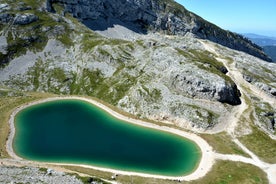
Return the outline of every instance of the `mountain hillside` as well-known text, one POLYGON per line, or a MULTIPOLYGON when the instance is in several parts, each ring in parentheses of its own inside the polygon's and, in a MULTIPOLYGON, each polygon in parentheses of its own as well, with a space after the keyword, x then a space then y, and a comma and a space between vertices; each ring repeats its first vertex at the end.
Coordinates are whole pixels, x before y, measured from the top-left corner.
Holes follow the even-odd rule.
POLYGON ((253 34, 245 34, 243 35, 250 39, 253 43, 255 43, 263 48, 264 52, 271 58, 273 62, 276 62, 276 38, 253 34))
POLYGON ((253 42, 262 47, 265 46, 271 46, 276 45, 276 39, 275 37, 271 37, 265 36, 254 34, 246 33, 248 34, 242 34, 253 42))
MULTIPOLYGON (((274 65, 242 55, 219 45, 214 45, 215 50, 220 49, 219 53, 208 48, 209 42, 197 38, 201 37, 209 38, 216 32, 216 39, 220 42, 220 35, 224 39, 230 39, 227 43, 234 43, 244 48, 242 43, 260 51, 249 42, 238 35, 224 31, 198 17, 172 1, 157 1, 149 0, 112 2, 104 0, 90 1, 60 1, 56 0, 38 3, 22 2, 16 2, 2 5, 0 17, 1 21, 1 63, 0 80, 3 85, 17 90, 49 92, 59 94, 76 94, 94 96, 139 117, 161 121, 172 121, 183 127, 191 127, 205 129, 215 126, 229 111, 234 105, 241 105, 241 92, 234 80, 228 74, 228 69, 219 59, 226 59, 230 62, 236 62, 246 80, 272 95, 276 95, 274 65), (108 25, 113 22, 132 31, 136 35, 134 41, 124 40, 101 36, 90 29, 90 25, 108 25), (197 28, 200 21, 203 28, 200 32, 197 28), (223 34, 231 35, 234 37, 224 37, 223 34), (78 18, 79 22, 72 17, 78 18)), ((274 133, 274 124, 267 125, 274 133)))
POLYGON ((263 46, 264 51, 268 54, 266 55, 269 55, 273 61, 274 62, 276 62, 276 45, 273 45, 269 46, 263 46))
POLYGON ((94 1, 84 0, 72 0, 68 1, 64 0, 47 0, 47 10, 51 12, 55 11, 53 5, 58 4, 64 7, 64 13, 68 12, 94 30, 103 30, 113 26, 115 24, 120 24, 141 33, 151 31, 160 31, 170 35, 184 35, 189 32, 194 34, 199 38, 206 39, 237 50, 243 51, 265 60, 270 61, 272 60, 265 55, 261 48, 242 36, 228 31, 223 30, 216 26, 206 21, 200 17, 190 12, 183 7, 172 0, 98 0, 94 1))
MULTIPOLYGON (((60 96, 79 96, 95 99, 121 113, 150 123, 195 133, 211 145, 216 163, 210 173, 194 183, 202 183, 225 182, 225 178, 237 183, 252 183, 252 181, 273 181, 273 169, 276 162, 276 72, 276 64, 271 62, 270 58, 264 54, 261 48, 242 36, 222 29, 208 22, 171 0, 65 0, 0 0, 0 161, 20 168, 31 163, 23 160, 6 159, 11 157, 7 152, 6 143, 10 131, 8 122, 12 112, 19 106, 36 100, 60 96), (225 168, 227 175, 221 172, 221 167, 225 168)), ((64 166, 63 170, 78 172, 110 180, 115 174, 75 167, 64 166)), ((133 178, 136 183, 171 182, 167 180, 145 180, 140 178, 119 176, 118 183, 131 183, 133 178)), ((49 167, 49 165, 41 163, 31 165, 37 167, 49 167)), ((10 174, 10 169, 0 165, 0 172, 2 167, 10 174)))

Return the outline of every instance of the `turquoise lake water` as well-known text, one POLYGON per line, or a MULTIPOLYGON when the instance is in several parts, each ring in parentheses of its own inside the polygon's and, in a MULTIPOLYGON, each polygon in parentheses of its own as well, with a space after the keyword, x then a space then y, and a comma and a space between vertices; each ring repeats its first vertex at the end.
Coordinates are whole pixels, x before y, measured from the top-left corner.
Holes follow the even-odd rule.
POLYGON ((195 143, 177 135, 136 125, 116 119, 103 110, 87 102, 79 100, 58 100, 34 105, 24 109, 17 114, 15 118, 15 123, 16 133, 13 142, 13 147, 16 154, 24 159, 45 162, 83 164, 112 169, 170 176, 181 176, 189 173, 196 169, 201 157, 201 152, 195 143))

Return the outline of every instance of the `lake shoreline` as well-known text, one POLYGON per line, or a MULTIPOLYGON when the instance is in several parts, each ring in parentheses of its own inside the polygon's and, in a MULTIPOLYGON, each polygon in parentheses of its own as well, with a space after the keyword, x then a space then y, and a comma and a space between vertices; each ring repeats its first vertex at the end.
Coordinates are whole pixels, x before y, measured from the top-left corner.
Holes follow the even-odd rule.
MULTIPOLYGON (((92 99, 83 97, 67 96, 69 97, 54 97, 41 100, 29 103, 25 105, 19 107, 14 110, 11 115, 9 121, 10 129, 10 133, 7 142, 6 148, 9 155, 14 159, 19 160, 23 160, 22 158, 18 157, 15 153, 13 149, 13 139, 15 135, 14 119, 17 113, 22 110, 28 107, 38 104, 51 101, 60 100, 65 100, 69 99, 80 100, 90 103, 102 109, 107 112, 111 115, 119 119, 130 123, 149 128, 160 130, 166 132, 175 134, 190 140, 196 144, 200 148, 201 154, 201 159, 199 163, 197 168, 190 174, 183 176, 176 176, 178 177, 170 176, 166 176, 150 174, 124 171, 105 168, 91 166, 87 165, 77 164, 52 163, 45 162, 45 163, 54 165, 78 166, 94 169, 102 171, 110 172, 123 175, 133 175, 145 177, 150 177, 163 179, 182 180, 194 180, 204 176, 209 172, 211 168, 214 163, 215 158, 214 153, 211 146, 204 140, 200 137, 195 134, 186 132, 176 129, 157 125, 143 121, 127 117, 92 99)), ((35 163, 37 161, 30 161, 35 163)), ((43 161, 39 163, 44 163, 43 161)))

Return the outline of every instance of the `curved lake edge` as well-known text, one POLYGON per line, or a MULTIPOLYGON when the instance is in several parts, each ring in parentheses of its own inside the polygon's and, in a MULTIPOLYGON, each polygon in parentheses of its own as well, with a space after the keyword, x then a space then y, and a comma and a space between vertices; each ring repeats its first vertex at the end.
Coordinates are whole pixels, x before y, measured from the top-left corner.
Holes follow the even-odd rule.
POLYGON ((195 143, 201 152, 201 158, 198 164, 196 169, 187 175, 181 176, 167 176, 150 174, 124 171, 98 167, 88 165, 76 164, 54 163, 31 161, 29 162, 36 163, 42 163, 63 166, 61 165, 72 166, 79 166, 113 173, 125 175, 133 175, 145 177, 150 177, 163 179, 184 180, 193 180, 197 179, 206 175, 211 168, 214 162, 214 154, 210 145, 203 139, 195 134, 182 131, 177 129, 164 126, 161 126, 143 121, 127 117, 92 99, 83 97, 67 96, 69 97, 54 97, 36 101, 23 105, 15 109, 12 113, 9 120, 10 129, 10 133, 7 142, 6 148, 8 153, 13 159, 20 160, 24 160, 15 154, 13 147, 13 140, 15 133, 14 119, 17 113, 26 108, 41 103, 59 100, 69 100, 69 99, 85 101, 100 108, 116 118, 124 121, 130 123, 148 128, 154 129, 178 135, 195 143))

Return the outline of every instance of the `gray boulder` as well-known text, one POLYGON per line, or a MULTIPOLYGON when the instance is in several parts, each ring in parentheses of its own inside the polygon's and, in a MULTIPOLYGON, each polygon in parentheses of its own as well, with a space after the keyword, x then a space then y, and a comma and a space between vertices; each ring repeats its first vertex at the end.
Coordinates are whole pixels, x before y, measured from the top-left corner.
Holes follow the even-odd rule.
POLYGON ((7 13, 3 13, 1 14, 0 15, 0 23, 6 24, 7 23, 14 18, 13 17, 11 14, 7 13))
POLYGON ((6 11, 6 10, 10 10, 10 6, 9 5, 5 3, 6 4, 0 4, 0 13, 6 11))
POLYGON ((264 91, 268 92, 269 93, 274 96, 276 96, 276 88, 273 87, 268 85, 261 82, 256 82, 255 85, 264 91))
POLYGON ((35 15, 30 13, 25 13, 23 14, 17 14, 14 21, 14 24, 21 25, 25 25, 29 24, 38 20, 38 16, 35 15))
POLYGON ((253 80, 251 76, 244 74, 243 73, 243 78, 249 83, 251 83, 253 80))
POLYGON ((225 80, 218 76, 214 75, 202 70, 191 70, 189 69, 180 73, 172 73, 170 81, 172 81, 171 86, 176 92, 184 94, 189 94, 191 97, 200 98, 211 100, 216 100, 223 103, 227 103, 233 105, 238 105, 241 103, 240 96, 241 95, 237 87, 233 82, 229 82, 225 80))

